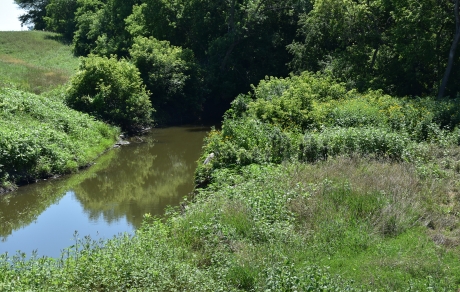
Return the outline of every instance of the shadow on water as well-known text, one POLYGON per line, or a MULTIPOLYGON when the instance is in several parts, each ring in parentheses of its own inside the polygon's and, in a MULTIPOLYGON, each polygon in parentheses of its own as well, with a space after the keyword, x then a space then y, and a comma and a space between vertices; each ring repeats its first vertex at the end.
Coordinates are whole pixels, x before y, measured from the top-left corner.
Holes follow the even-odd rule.
MULTIPOLYGON (((205 135, 209 128, 195 127, 171 127, 173 128, 154 129, 149 135, 131 138, 131 144, 109 151, 98 159, 95 165, 77 174, 67 177, 22 187, 17 192, 0 198, 0 236, 3 241, 0 245, 0 253, 10 249, 1 247, 6 243, 20 231, 27 233, 27 230, 39 225, 48 212, 54 208, 65 208, 59 212, 53 211, 60 216, 75 216, 87 218, 77 227, 79 235, 87 235, 86 228, 90 229, 97 225, 97 233, 104 237, 104 228, 109 225, 111 229, 122 221, 135 228, 141 226, 143 214, 163 215, 166 205, 178 205, 181 199, 193 190, 193 178, 196 162, 199 157, 205 135), (79 210, 84 215, 72 214, 79 210)), ((62 217, 49 220, 43 228, 53 230, 53 223, 62 224, 62 217)), ((66 238, 76 230, 69 230, 66 238)), ((40 246, 31 246, 31 250, 38 248, 40 251, 40 246)), ((30 237, 30 245, 34 244, 30 237)), ((27 239, 27 234, 21 236, 27 239)), ((68 247, 64 245, 57 249, 68 247)))

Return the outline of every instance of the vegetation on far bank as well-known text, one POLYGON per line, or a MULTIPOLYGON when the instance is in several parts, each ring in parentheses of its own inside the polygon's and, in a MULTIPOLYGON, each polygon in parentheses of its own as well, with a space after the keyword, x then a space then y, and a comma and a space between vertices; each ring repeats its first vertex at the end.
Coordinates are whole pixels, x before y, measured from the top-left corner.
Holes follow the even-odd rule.
POLYGON ((14 0, 25 12, 21 19, 23 24, 60 33, 71 45, 75 55, 85 57, 91 54, 108 57, 115 54, 118 59, 131 59, 139 69, 144 83, 150 92, 153 106, 157 111, 157 121, 168 124, 204 120, 218 121, 236 95, 250 90, 251 84, 256 84, 266 76, 287 77, 291 71, 297 74, 305 71, 329 73, 336 79, 346 84, 347 88, 364 92, 370 88, 395 96, 423 96, 456 97, 460 88, 460 55, 456 52, 460 36, 457 0, 390 0, 386 1, 312 0, 248 0, 226 1, 178 0, 14 0))

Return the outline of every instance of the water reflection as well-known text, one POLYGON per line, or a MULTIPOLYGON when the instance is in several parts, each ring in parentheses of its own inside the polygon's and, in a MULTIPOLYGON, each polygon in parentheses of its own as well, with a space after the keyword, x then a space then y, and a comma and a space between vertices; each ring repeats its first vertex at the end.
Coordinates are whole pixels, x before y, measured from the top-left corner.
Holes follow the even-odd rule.
POLYGON ((132 139, 132 144, 108 151, 91 168, 69 177, 35 184, 20 188, 17 192, 0 198, 0 236, 3 240, 0 244, 0 253, 15 251, 19 242, 27 242, 30 250, 39 249, 39 254, 56 256, 60 250, 70 245, 69 239, 76 229, 82 236, 95 232, 103 237, 109 237, 121 231, 131 230, 140 226, 144 213, 163 215, 166 205, 177 205, 183 196, 187 195, 193 188, 193 174, 207 128, 185 127, 154 129, 149 135, 132 139), (60 236, 64 236, 63 246, 49 247, 60 236), (54 252, 42 254, 40 251, 53 248, 54 252), (39 244, 36 237, 49 237, 39 244))
POLYGON ((116 157, 110 161, 109 166, 98 172, 73 188, 77 198, 90 218, 99 218, 100 214, 109 223, 122 217, 126 217, 128 221, 136 227, 140 226, 143 214, 148 213, 162 215, 166 206, 177 204, 178 200, 193 189, 193 175, 200 152, 205 131, 194 131, 194 129, 174 128, 167 129, 156 129, 153 135, 132 140, 132 144, 116 149, 116 157))

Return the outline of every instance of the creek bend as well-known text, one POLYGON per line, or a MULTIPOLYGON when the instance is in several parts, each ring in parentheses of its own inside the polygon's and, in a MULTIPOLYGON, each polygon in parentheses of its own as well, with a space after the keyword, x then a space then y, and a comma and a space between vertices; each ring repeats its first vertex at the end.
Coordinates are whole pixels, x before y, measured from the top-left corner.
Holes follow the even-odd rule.
POLYGON ((19 250, 30 256, 35 249, 38 256, 60 257, 62 250, 75 243, 74 232, 78 231, 78 237, 90 236, 94 240, 107 239, 124 232, 131 233, 142 224, 143 214, 163 215, 167 206, 177 206, 182 198, 193 190, 193 176, 203 143, 204 138, 209 128, 199 127, 171 127, 154 129, 145 136, 130 139, 131 144, 110 150, 95 161, 94 165, 76 174, 52 180, 44 181, 21 187, 17 191, 0 198, 0 254, 7 252, 12 256, 19 250))

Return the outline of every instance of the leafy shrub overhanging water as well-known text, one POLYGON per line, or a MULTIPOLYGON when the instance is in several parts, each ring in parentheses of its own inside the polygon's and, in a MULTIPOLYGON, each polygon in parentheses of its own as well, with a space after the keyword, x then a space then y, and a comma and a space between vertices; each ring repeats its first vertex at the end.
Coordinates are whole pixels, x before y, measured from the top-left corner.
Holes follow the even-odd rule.
POLYGON ((151 124, 152 107, 138 70, 134 65, 125 60, 118 61, 115 57, 110 58, 93 56, 82 59, 79 71, 72 79, 70 87, 67 94, 67 103, 73 108, 80 111, 88 113, 102 120, 120 127, 125 131, 137 131, 151 124))

